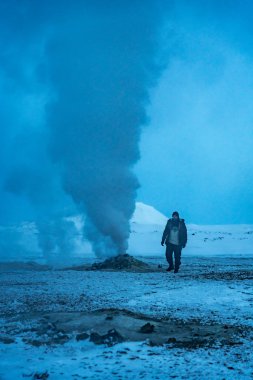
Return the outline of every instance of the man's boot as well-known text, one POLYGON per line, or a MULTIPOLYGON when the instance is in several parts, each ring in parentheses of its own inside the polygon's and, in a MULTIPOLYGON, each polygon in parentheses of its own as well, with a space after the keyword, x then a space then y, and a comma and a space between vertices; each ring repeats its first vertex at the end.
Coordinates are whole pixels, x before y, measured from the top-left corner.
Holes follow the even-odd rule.
POLYGON ((174 266, 170 266, 165 270, 168 271, 172 271, 174 268, 174 266))

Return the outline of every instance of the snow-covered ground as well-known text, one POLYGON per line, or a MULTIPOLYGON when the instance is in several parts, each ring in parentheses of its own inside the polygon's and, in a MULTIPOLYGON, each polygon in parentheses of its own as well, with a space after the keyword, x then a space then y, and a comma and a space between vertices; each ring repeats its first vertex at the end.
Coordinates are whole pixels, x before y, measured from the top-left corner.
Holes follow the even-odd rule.
POLYGON ((38 271, 32 270, 2 271, 1 276, 1 296, 0 313, 1 317, 0 370, 0 379, 5 380, 28 378, 34 379, 49 375, 49 379, 130 379, 134 378, 153 379, 175 378, 184 379, 251 379, 253 375, 252 347, 253 333, 253 258, 191 257, 184 255, 179 275, 165 271, 166 265, 165 260, 155 257, 146 259, 154 268, 153 272, 146 273, 57 270, 38 271), (124 337, 124 341, 111 347, 105 344, 96 345, 88 339, 77 342, 77 334, 94 332, 104 335, 110 328, 114 328, 124 337), (155 332, 148 334, 138 334, 140 326, 148 321, 155 325, 155 332), (159 334, 164 344, 160 345, 152 344, 159 334))

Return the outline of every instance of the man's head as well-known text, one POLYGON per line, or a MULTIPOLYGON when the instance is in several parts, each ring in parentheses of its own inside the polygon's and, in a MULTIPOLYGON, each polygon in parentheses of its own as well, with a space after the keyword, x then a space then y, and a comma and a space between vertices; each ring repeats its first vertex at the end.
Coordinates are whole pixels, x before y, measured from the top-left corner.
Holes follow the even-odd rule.
POLYGON ((172 214, 173 219, 179 219, 179 213, 176 211, 175 210, 172 214))

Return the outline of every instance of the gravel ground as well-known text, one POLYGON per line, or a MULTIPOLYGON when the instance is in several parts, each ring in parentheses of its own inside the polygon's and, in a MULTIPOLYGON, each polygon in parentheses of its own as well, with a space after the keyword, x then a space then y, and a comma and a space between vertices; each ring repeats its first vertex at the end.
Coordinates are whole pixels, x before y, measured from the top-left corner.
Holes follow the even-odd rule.
POLYGON ((43 271, 6 269, 0 273, 0 306, 1 328, 0 351, 2 359, 0 367, 0 379, 8 379, 28 377, 57 379, 74 377, 104 379, 122 378, 129 379, 135 376, 148 379, 177 378, 203 379, 203 373, 209 379, 248 379, 253 378, 252 356, 251 349, 253 337, 253 258, 217 257, 207 258, 183 257, 183 263, 178 274, 165 272, 166 264, 162 259, 148 258, 154 270, 146 273, 130 272, 102 271, 49 270, 43 271), (109 349, 106 344, 96 345, 90 341, 91 331, 101 334, 111 327, 124 334, 125 343, 114 342, 109 349), (153 345, 149 334, 135 340, 133 332, 136 327, 145 322, 145 318, 152 324, 160 324, 160 330, 156 328, 160 340, 164 337, 163 346, 153 345), (100 323, 103 330, 99 330, 98 313, 111 314, 113 309, 114 321, 100 323), (88 331, 88 340, 77 342, 76 335, 88 331), (124 329, 120 328, 124 317, 124 329))

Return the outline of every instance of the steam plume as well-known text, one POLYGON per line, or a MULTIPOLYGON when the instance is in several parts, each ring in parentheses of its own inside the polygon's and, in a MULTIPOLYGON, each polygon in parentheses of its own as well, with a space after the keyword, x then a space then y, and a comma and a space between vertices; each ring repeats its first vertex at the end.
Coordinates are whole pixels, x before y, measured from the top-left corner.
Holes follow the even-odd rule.
POLYGON ((16 115, 12 121, 10 115, 3 114, 7 143, 16 154, 6 176, 5 187, 7 191, 27 197, 33 206, 39 232, 39 244, 47 258, 58 252, 64 256, 72 249, 71 234, 74 234, 74 224, 64 221, 65 208, 74 210, 73 204, 85 218, 84 235, 90 240, 97 255, 110 255, 126 252, 129 233, 129 221, 134 210, 136 194, 139 184, 132 170, 139 157, 139 142, 142 126, 147 123, 146 110, 150 89, 155 83, 162 69, 158 61, 160 31, 162 26, 165 1, 148 0, 144 2, 123 0, 103 2, 98 0, 74 1, 71 6, 69 1, 55 2, 39 2, 27 0, 21 2, 10 0, 10 8, 1 4, 2 23, 5 33, 13 44, 2 44, 3 61, 0 76, 10 88, 8 96, 16 115), (8 126, 14 123, 19 143, 9 144, 13 137, 7 136, 8 126), (21 115, 17 123, 17 110, 21 115))
POLYGON ((82 213, 86 214, 88 218, 85 227, 85 234, 92 243, 95 253, 99 255, 118 254, 126 251, 129 234, 129 220, 134 211, 136 192, 139 183, 132 171, 133 166, 139 158, 138 145, 142 126, 147 122, 145 109, 148 99, 148 90, 158 77, 161 68, 156 62, 158 33, 161 22, 160 8, 156 7, 154 1, 149 1, 140 6, 136 1, 132 5, 122 2, 114 8, 101 7, 99 12, 92 7, 81 7, 71 21, 67 21, 65 27, 56 33, 48 46, 47 53, 52 85, 56 93, 56 100, 48 107, 48 123, 52 133, 51 146, 51 154, 54 160, 61 164, 63 185, 66 192, 70 194, 82 213))

